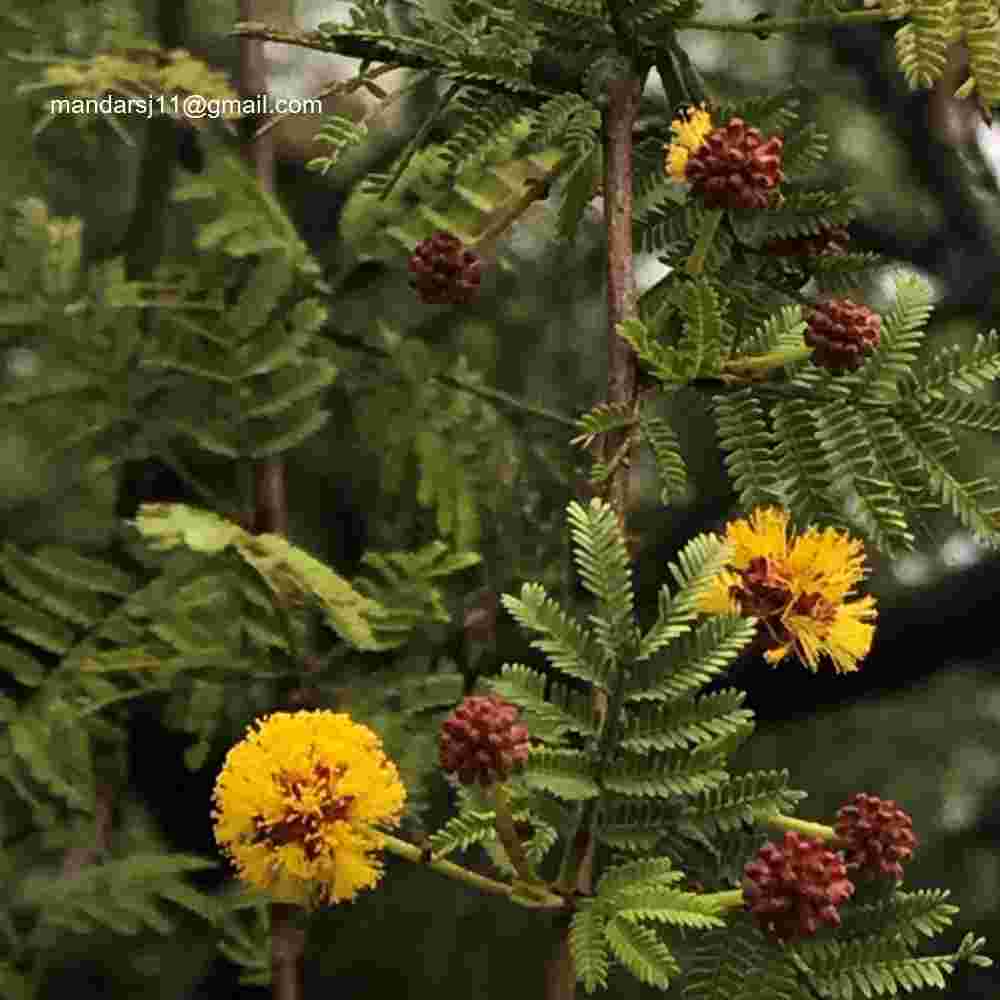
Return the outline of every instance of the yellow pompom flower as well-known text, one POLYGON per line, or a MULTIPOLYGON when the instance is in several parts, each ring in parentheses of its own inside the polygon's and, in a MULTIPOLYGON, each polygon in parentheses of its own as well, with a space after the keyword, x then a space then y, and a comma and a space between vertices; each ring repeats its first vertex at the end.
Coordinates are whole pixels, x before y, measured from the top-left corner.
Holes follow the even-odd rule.
POLYGON ((863 543, 831 528, 821 530, 813 526, 797 537, 788 538, 789 515, 778 507, 757 508, 749 518, 736 520, 727 526, 727 539, 734 551, 729 564, 713 581, 700 600, 700 609, 707 613, 744 615, 758 618, 767 661, 774 665, 793 652, 814 672, 821 654, 830 658, 837 674, 858 670, 858 663, 870 650, 874 634, 875 600, 870 595, 847 601, 856 583, 865 575, 863 543))
POLYGON ((671 126, 674 137, 673 143, 666 147, 666 171, 675 181, 685 182, 687 161, 691 153, 700 147, 714 128, 710 113, 704 104, 698 107, 691 107, 681 112, 681 117, 673 120, 671 126))
POLYGON ((213 796, 216 841, 231 858, 242 880, 268 891, 275 901, 306 905, 351 900, 359 890, 376 886, 383 869, 375 854, 384 846, 384 837, 373 824, 397 825, 407 794, 394 764, 384 755, 379 737, 369 728, 350 719, 348 714, 320 711, 276 712, 248 727, 247 736, 230 750, 217 780, 213 796))

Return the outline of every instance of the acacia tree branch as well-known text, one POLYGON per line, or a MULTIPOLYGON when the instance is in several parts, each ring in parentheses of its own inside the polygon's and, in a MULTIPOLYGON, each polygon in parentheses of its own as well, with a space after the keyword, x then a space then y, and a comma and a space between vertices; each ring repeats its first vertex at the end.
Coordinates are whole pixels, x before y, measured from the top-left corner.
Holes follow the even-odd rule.
MULTIPOLYGON (((270 929, 272 993, 274 1000, 304 1000, 303 961, 305 946, 305 931, 297 922, 298 908, 285 903, 271 903, 269 907, 270 929)), ((254 526, 255 533, 287 533, 288 518, 284 462, 278 457, 253 462, 254 526)), ((243 155, 252 166, 258 183, 266 192, 273 193, 275 163, 273 133, 256 131, 257 123, 253 118, 244 121, 243 155)), ((251 98, 268 93, 268 78, 266 62, 260 41, 245 37, 239 43, 239 84, 242 95, 251 98)), ((257 0, 239 0, 240 17, 251 21, 256 13, 257 0)))
MULTIPOLYGON (((328 35, 318 31, 283 30, 256 21, 244 20, 234 26, 231 33, 242 39, 273 42, 360 59, 365 62, 392 63, 399 68, 435 71, 445 76, 453 66, 453 55, 447 50, 410 36, 404 38, 408 46, 421 44, 423 51, 405 51, 380 42, 343 35, 328 35)), ((510 95, 512 89, 516 89, 520 100, 528 107, 539 107, 557 94, 569 91, 581 94, 585 74, 589 64, 589 56, 559 53, 540 49, 533 60, 528 80, 519 84, 515 81, 507 81, 503 84, 488 79, 476 80, 470 84, 479 89, 510 95)))
MULTIPOLYGON (((513 415, 535 418, 575 432, 580 428, 574 419, 540 405, 528 402, 502 390, 451 374, 438 372, 430 376, 432 380, 455 389, 486 400, 510 410, 513 415)), ((379 347, 359 340, 335 329, 331 324, 327 324, 322 331, 326 339, 344 348, 376 358, 388 360, 392 357, 391 353, 379 347)))
POLYGON ((672 27, 676 30, 702 30, 726 33, 754 34, 764 38, 774 32, 805 32, 817 29, 826 29, 856 24, 875 24, 900 20, 905 16, 902 12, 875 10, 852 11, 812 17, 788 18, 759 17, 748 21, 736 21, 705 19, 693 19, 678 22, 672 27))
MULTIPOLYGON (((638 403, 638 359, 632 347, 616 333, 618 324, 637 315, 638 305, 634 276, 632 233, 633 195, 632 178, 633 126, 638 115, 643 84, 633 71, 606 83, 607 105, 603 115, 604 151, 604 192, 607 251, 608 381, 607 402, 632 408, 638 403)), ((590 799, 580 809, 575 834, 569 839, 562 861, 558 885, 562 892, 590 893, 592 886, 598 799, 590 799)), ((607 499, 614 510, 622 537, 627 540, 627 517, 631 502, 630 492, 632 447, 627 429, 605 435, 603 450, 605 464, 621 455, 607 482, 607 499)), ((568 924, 562 927, 557 951, 546 967, 546 1000, 573 1000, 576 990, 576 975, 570 947, 568 924)), ((609 712, 607 692, 595 687, 593 694, 595 716, 600 720, 599 759, 604 761, 615 738, 622 685, 617 685, 615 703, 609 712)))

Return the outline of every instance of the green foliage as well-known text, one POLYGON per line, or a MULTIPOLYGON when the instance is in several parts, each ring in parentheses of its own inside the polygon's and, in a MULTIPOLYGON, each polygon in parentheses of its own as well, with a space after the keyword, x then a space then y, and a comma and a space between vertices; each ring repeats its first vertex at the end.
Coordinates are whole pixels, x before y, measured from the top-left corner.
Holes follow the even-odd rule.
POLYGON ((673 870, 669 858, 657 858, 624 864, 606 870, 597 887, 596 898, 583 900, 573 922, 571 946, 575 966, 588 994, 606 985, 609 951, 641 981, 665 989, 680 969, 669 948, 656 931, 643 922, 704 929, 722 926, 722 921, 712 913, 712 903, 672 887, 684 876, 682 872, 673 870))
MULTIPOLYGON (((516 872, 500 843, 496 833, 495 806, 492 794, 472 784, 472 786, 459 786, 459 811, 427 839, 436 859, 457 851, 464 851, 476 845, 481 845, 501 874, 506 877, 515 877, 516 872)), ((558 835, 557 828, 544 817, 552 814, 551 804, 547 804, 540 795, 519 784, 510 788, 510 810, 512 819, 518 823, 524 821, 530 824, 530 834, 522 838, 522 846, 529 861, 535 865, 540 864, 557 841, 558 835)))
POLYGON ((567 509, 572 538, 575 544, 575 560, 582 584, 598 600, 598 613, 588 616, 594 627, 593 634, 606 659, 612 660, 631 651, 638 637, 633 621, 634 597, 632 592, 630 559, 618 529, 617 520, 611 508, 593 503, 587 508, 572 502, 567 509))
MULTIPOLYGON (((760 846, 762 834, 756 827, 775 815, 791 814, 804 793, 788 788, 788 771, 731 775, 726 760, 753 728, 752 713, 742 708, 743 692, 727 689, 698 693, 754 638, 753 620, 716 615, 698 625, 699 599, 729 556, 728 547, 715 536, 700 536, 688 544, 670 569, 679 590, 661 589, 659 617, 643 636, 634 631, 629 570, 612 509, 596 499, 586 508, 572 502, 568 509, 581 579, 597 603, 590 630, 574 624, 537 585, 525 585, 520 603, 505 595, 504 603, 522 625, 562 638, 536 643, 556 670, 579 677, 592 645, 601 647, 609 665, 604 680, 610 704, 606 718, 593 717, 584 700, 553 684, 546 705, 546 674, 518 664, 507 665, 493 688, 541 723, 519 782, 565 802, 597 802, 595 832, 612 850, 643 857, 614 864, 603 871, 594 895, 578 902, 569 941, 577 975, 589 994, 606 985, 612 957, 643 982, 666 989, 684 968, 683 996, 699 999, 802 1000, 814 994, 847 998, 941 984, 957 956, 917 957, 911 953, 921 936, 933 936, 949 925, 953 911, 943 893, 904 894, 895 890, 847 909, 841 936, 800 942, 790 949, 775 950, 747 920, 725 921, 717 909, 723 897, 684 891, 677 883, 695 873, 715 884, 737 885, 747 858, 760 846), (670 936, 672 928, 699 932, 693 944, 670 936), (566 743, 583 733, 583 745, 566 743)), ((443 845, 457 846, 487 839, 489 828, 485 816, 467 811, 440 840, 443 845)))
MULTIPOLYGON (((667 583, 659 590, 657 619, 640 641, 636 662, 641 664, 668 645, 677 637, 691 630, 691 623, 697 616, 697 604, 706 589, 727 561, 731 553, 728 546, 712 535, 699 535, 690 541, 679 554, 677 563, 668 564, 669 571, 680 590, 676 596, 672 595, 667 583)), ((653 685, 634 681, 630 685, 631 696, 653 685)), ((647 673, 642 679, 647 682, 655 680, 647 673)), ((638 678, 641 674, 633 674, 633 678, 638 678)))
POLYGON ((826 522, 837 523, 840 519, 830 498, 832 492, 833 476, 818 436, 819 424, 816 415, 807 401, 803 399, 778 401, 772 412, 778 462, 777 472, 780 480, 789 484, 788 489, 790 504, 802 523, 826 522))
POLYGON ((597 728, 591 698, 568 685, 553 681, 547 685, 546 675, 520 664, 508 664, 503 667, 500 678, 491 680, 490 687, 498 695, 520 706, 522 711, 521 720, 535 738, 556 741, 565 734, 572 732, 587 736, 595 735, 597 728))
POLYGON ((742 351, 749 355, 764 354, 772 352, 790 352, 802 346, 806 325, 800 306, 786 306, 768 316, 756 331, 741 346, 742 351))
MULTIPOLYGON (((406 781, 411 823, 428 805, 439 718, 464 694, 466 677, 441 657, 400 651, 451 622, 444 580, 473 566, 484 512, 500 509, 496 479, 517 462, 514 440, 479 376, 414 336, 381 330, 388 361, 358 407, 355 430, 382 464, 384 494, 397 496, 407 482, 450 543, 365 556, 368 573, 352 584, 294 544, 183 505, 146 505, 135 522, 153 553, 149 580, 69 550, 45 547, 30 555, 7 543, 0 554, 0 662, 14 693, 0 697, 3 791, 51 834, 62 817, 95 808, 98 744, 123 742, 111 706, 150 694, 166 694, 165 723, 193 737, 186 763, 199 768, 222 735, 278 702, 278 683, 293 681, 376 728, 406 781), (388 653, 377 671, 358 652, 388 653)), ((606 984, 612 957, 643 983, 667 989, 684 969, 693 1000, 800 1000, 940 987, 956 962, 988 963, 971 935, 954 955, 917 957, 915 946, 948 926, 954 911, 942 893, 887 893, 848 905, 840 933, 779 950, 739 915, 724 922, 720 897, 681 888, 695 874, 732 887, 775 812, 792 812, 803 794, 789 788, 787 771, 732 775, 728 758, 754 727, 739 690, 704 688, 717 680, 756 635, 754 619, 704 615, 700 601, 731 553, 719 537, 701 534, 682 549, 659 596, 657 619, 643 632, 636 622, 631 563, 615 510, 597 501, 567 507, 577 569, 592 605, 583 624, 535 582, 502 602, 547 663, 505 665, 491 688, 521 707, 533 738, 529 760, 510 785, 511 810, 533 864, 564 839, 562 879, 573 875, 573 851, 591 837, 615 854, 592 895, 575 895, 570 945, 577 974, 589 993, 606 984)), ((719 439, 742 508, 782 503, 800 523, 844 522, 846 509, 884 552, 905 550, 928 507, 947 505, 977 536, 994 543, 1000 531, 994 484, 955 473, 956 432, 1000 430, 1000 410, 970 396, 1000 375, 996 334, 920 359, 930 297, 916 282, 903 280, 876 353, 859 372, 837 379, 805 361, 802 289, 846 288, 874 262, 869 255, 780 258, 771 244, 848 224, 855 208, 850 192, 815 190, 807 176, 823 166, 830 143, 785 94, 736 102, 717 111, 783 137, 785 184, 769 211, 708 214, 663 173, 671 108, 648 115, 636 154, 634 242, 672 268, 617 330, 667 392, 720 387, 714 406, 719 439)), ((198 231, 199 261, 173 283, 127 281, 121 262, 85 267, 80 223, 50 218, 40 201, 24 203, 4 243, 0 320, 7 343, 29 345, 39 373, 10 379, 0 390, 4 415, 45 440, 45 459, 106 464, 170 453, 174 438, 224 459, 271 457, 296 446, 324 425, 323 397, 339 371, 323 334, 330 288, 284 211, 239 162, 214 148, 207 172, 180 185, 174 200, 214 210, 198 231)), ((601 180, 605 83, 621 69, 626 42, 635 65, 660 67, 665 88, 700 100, 704 86, 673 35, 701 7, 697 0, 635 0, 607 8, 594 0, 456 0, 442 13, 409 3, 404 19, 377 0, 358 0, 348 24, 321 25, 311 47, 413 69, 448 81, 439 100, 394 164, 357 187, 342 218, 342 235, 358 257, 402 262, 419 239, 444 228, 485 252, 551 188, 559 197, 557 236, 571 241, 601 180), (539 84, 548 56, 583 85, 558 94, 539 84)), ((75 882, 47 871, 12 880, 11 903, 57 929, 170 932, 166 900, 221 924, 223 951, 255 986, 270 982, 268 911, 259 896, 229 895, 216 910, 181 879, 203 861, 142 852, 87 867, 75 882)), ((984 0, 911 0, 896 53, 910 84, 929 85, 941 76, 948 46, 964 35, 981 100, 1000 95, 996 5, 984 0)), ((598 404, 578 420, 582 445, 615 431, 652 448, 664 504, 686 495, 688 478, 675 429, 644 406, 598 404)), ((515 875, 496 838, 496 814, 480 789, 459 789, 459 813, 429 839, 437 856, 482 845, 504 877, 515 875)), ((343 151, 366 140, 368 126, 334 114, 317 137, 329 149, 309 166, 325 174, 343 151)), ((173 56, 163 89, 194 89, 190 63, 173 56)), ((0 991, 29 993, 15 965, 0 965, 0 991)), ((591 478, 605 483, 613 466, 606 458, 591 478)), ((808 0, 810 12, 836 12, 835 5, 808 0)))
POLYGON ((533 748, 523 772, 523 778, 529 787, 549 793, 566 802, 582 801, 597 797, 600 793, 600 787, 590 773, 590 763, 587 753, 570 749, 552 749, 544 748, 533 748))
POLYGON ((198 553, 184 550, 167 556, 156 575, 112 612, 63 662, 64 670, 88 691, 87 711, 94 712, 121 701, 153 693, 168 694, 162 717, 166 726, 192 736, 194 741, 184 752, 185 763, 192 771, 201 767, 220 733, 230 736, 242 729, 248 718, 261 714, 274 696, 273 675, 260 669, 261 662, 280 663, 290 675, 302 669, 296 658, 300 642, 290 616, 283 615, 270 588, 259 572, 232 552, 198 553))
POLYGON ((309 596, 316 600, 323 611, 326 623, 344 640, 359 649, 372 650, 382 648, 376 640, 366 619, 376 602, 355 591, 348 582, 323 563, 287 541, 284 537, 272 534, 254 535, 208 511, 200 511, 182 504, 144 504, 134 524, 155 550, 164 551, 184 545, 196 552, 215 554, 232 547, 246 563, 258 572, 280 601, 292 603, 309 596))
POLYGON ((222 933, 218 946, 219 952, 241 970, 239 978, 240 985, 270 987, 271 981, 270 914, 269 900, 263 893, 241 886, 225 895, 220 902, 220 925, 222 933))
POLYGON ((956 40, 957 18, 958 9, 956 0, 941 3, 936 0, 910 0, 910 21, 898 30, 895 37, 897 62, 911 87, 930 87, 941 76, 946 62, 948 46, 956 40))
POLYGON ((717 376, 720 372, 724 346, 729 340, 729 332, 724 318, 725 300, 713 283, 706 279, 696 279, 684 283, 660 299, 653 329, 649 329, 640 319, 629 319, 619 325, 619 334, 633 346, 641 361, 649 368, 650 374, 668 386, 686 384, 699 377, 717 376), (665 342, 672 334, 668 320, 675 313, 679 322, 675 345, 665 342))
POLYGON ((661 700, 677 697, 687 691, 696 690, 730 666, 755 633, 755 620, 732 616, 719 616, 700 623, 694 631, 646 663, 641 664, 630 679, 626 697, 630 700, 661 700))
POLYGON ((640 426, 642 437, 649 445, 652 452, 660 484, 660 502, 666 506, 686 496, 688 487, 687 471, 676 434, 665 420, 647 413, 644 408, 640 412, 640 426))
MULTIPOLYGON (((340 217, 341 234, 358 258, 394 261, 400 267, 412 253, 417 243, 441 229, 452 233, 473 249, 481 242, 488 245, 530 207, 548 182, 565 169, 578 170, 584 154, 552 145, 535 151, 531 142, 533 120, 524 114, 490 133, 487 141, 482 141, 469 111, 465 122, 456 122, 449 144, 412 147, 388 174, 370 173, 353 191, 340 217)), ((459 97, 458 111, 465 107, 459 97)))
POLYGON ((891 995, 929 986, 944 987, 944 974, 953 968, 957 955, 916 957, 912 954, 921 936, 933 937, 949 925, 955 909, 944 902, 947 892, 902 893, 897 891, 878 904, 863 904, 846 910, 842 931, 837 938, 823 937, 797 942, 787 949, 769 948, 761 932, 746 918, 735 921, 724 930, 702 934, 686 958, 683 997, 687 1000, 801 1000, 814 996, 843 998, 891 995))
POLYGON ((703 793, 685 805, 681 811, 677 823, 678 829, 687 836, 696 836, 698 831, 705 833, 727 832, 739 829, 742 825, 758 823, 772 815, 794 812, 797 802, 806 797, 806 793, 788 788, 788 770, 768 772, 760 772, 732 777, 728 782, 703 793))
POLYGON ((531 640, 531 645, 548 656, 552 668, 572 677, 597 685, 603 685, 607 670, 605 660, 592 634, 571 619, 547 593, 540 584, 524 584, 519 599, 507 594, 501 596, 502 605, 522 627, 542 634, 543 638, 531 640))
POLYGON ((605 939, 607 916, 603 908, 593 899, 585 899, 580 902, 573 918, 570 936, 570 949, 578 980, 582 982, 588 995, 594 993, 597 989, 606 987, 609 964, 608 944, 605 939))
MULTIPOLYGON (((586 629, 574 623, 538 585, 524 585, 520 602, 505 594, 502 602, 520 623, 547 636, 532 643, 547 654, 554 670, 607 687, 611 700, 612 737, 583 697, 554 681, 546 698, 546 675, 519 664, 507 665, 491 688, 523 708, 528 719, 541 721, 520 781, 568 803, 600 801, 599 836, 614 847, 652 850, 659 840, 725 827, 730 816, 760 815, 771 805, 794 803, 795 795, 783 792, 785 776, 748 776, 742 786, 730 788, 724 760, 752 729, 752 714, 742 708, 742 692, 726 690, 697 698, 697 689, 717 671, 732 660, 753 634, 753 627, 731 630, 695 631, 698 641, 684 647, 691 656, 664 668, 665 657, 683 648, 678 640, 690 633, 699 615, 698 600, 726 560, 728 549, 717 537, 701 535, 688 544, 670 568, 679 590, 661 589, 659 616, 643 636, 635 627, 628 560, 612 509, 596 499, 587 507, 571 502, 568 513, 581 580, 597 602, 586 629), (584 735, 584 749, 565 745, 568 736, 584 735), (598 674, 592 662, 598 649, 605 665, 598 674), (720 652, 720 638, 739 637, 720 652), (680 681, 673 693, 663 682, 680 681)), ((671 949, 654 925, 704 929, 721 925, 710 901, 672 887, 684 876, 667 858, 628 863, 604 872, 595 900, 585 900, 575 916, 571 941, 579 978, 590 992, 605 982, 611 954, 642 981, 665 988, 679 970, 671 949)))
POLYGON ((169 902, 189 910, 214 924, 217 916, 212 900, 197 892, 182 879, 185 874, 217 867, 214 862, 186 855, 132 853, 128 856, 85 867, 68 880, 62 872, 31 872, 21 880, 11 904, 15 908, 26 908, 35 912, 44 926, 83 935, 99 927, 106 927, 119 934, 134 935, 147 928, 161 934, 170 934, 175 926, 163 904, 169 902))
POLYGON ((462 115, 461 123, 442 146, 440 155, 448 164, 449 173, 453 179, 466 167, 482 163, 489 155, 494 143, 522 118, 523 110, 513 98, 505 94, 493 94, 474 88, 466 88, 452 104, 452 111, 462 115))
POLYGON ((640 702, 619 735, 622 749, 644 752, 682 748, 692 746, 739 731, 753 718, 750 711, 739 707, 745 697, 744 693, 735 689, 726 689, 698 699, 691 697, 677 699, 668 703, 656 702, 640 702))
POLYGON ((30 556, 11 543, 5 543, 0 558, 0 571, 8 591, 0 595, 0 668, 20 689, 19 699, 4 698, 0 778, 13 795, 30 809, 34 823, 46 828, 55 822, 60 810, 93 811, 96 782, 91 737, 115 738, 116 730, 87 715, 117 693, 98 679, 83 676, 72 668, 73 657, 85 646, 88 633, 98 628, 137 587, 136 579, 112 565, 59 546, 43 546, 30 556))
POLYGON ((314 137, 314 141, 328 147, 330 152, 322 156, 311 158, 306 165, 306 169, 326 175, 336 162, 343 150, 363 144, 368 134, 368 126, 362 122, 356 122, 342 115, 335 114, 327 117, 320 129, 314 137))
POLYGON ((783 953, 767 947, 762 935, 747 919, 733 921, 726 928, 700 935, 685 964, 685 976, 681 994, 684 1000, 805 1000, 808 995, 783 953))
POLYGON ((998 15, 996 4, 986 0, 958 0, 958 20, 962 27, 964 38, 969 54, 969 73, 974 82, 982 105, 988 108, 1000 102, 1000 47, 997 43, 996 34, 998 15))
POLYGON ((497 488, 497 469, 515 465, 517 452, 510 426, 492 403, 470 392, 456 392, 452 385, 457 381, 474 389, 483 383, 481 373, 471 371, 464 355, 452 363, 439 360, 422 340, 384 330, 382 340, 390 355, 379 378, 363 396, 354 417, 359 435, 382 464, 382 489, 390 496, 399 495, 411 476, 415 476, 416 499, 421 506, 435 510, 437 530, 460 550, 474 546, 480 539, 484 514, 499 504, 503 495, 497 488))
POLYGON ((169 438, 184 437, 211 452, 228 457, 274 455, 295 446, 323 425, 322 394, 337 374, 317 336, 327 313, 320 300, 300 293, 314 282, 319 270, 282 210, 238 163, 219 154, 209 172, 177 190, 180 200, 212 199, 225 210, 201 228, 197 246, 207 254, 203 268, 175 285, 128 282, 120 260, 84 268, 80 221, 52 219, 41 201, 23 202, 4 249, 4 269, 0 283, 0 325, 4 338, 28 343, 37 356, 36 373, 8 384, 0 394, 0 405, 9 418, 44 433, 47 457, 100 454, 111 463, 164 451, 169 438), (219 293, 218 264, 230 261, 224 295, 219 293))
POLYGON ((521 143, 521 150, 540 150, 556 147, 566 151, 566 156, 560 160, 552 175, 561 180, 561 199, 558 215, 557 236, 572 242, 575 238, 580 221, 601 180, 601 149, 599 141, 600 115, 592 102, 576 94, 562 94, 541 106, 530 118, 530 130, 521 143))
POLYGON ((953 916, 958 913, 958 907, 946 902, 949 895, 948 890, 924 890, 911 893, 897 891, 887 899, 853 908, 845 930, 846 937, 865 936, 882 933, 888 928, 912 949, 918 945, 921 935, 928 938, 933 937, 951 925, 953 916))
POLYGON ((806 974, 821 995, 841 1000, 851 1000, 858 992, 862 995, 896 993, 901 986, 906 992, 927 987, 945 988, 945 976, 953 971, 955 963, 953 955, 912 957, 903 939, 880 938, 867 940, 859 939, 843 942, 832 940, 812 943, 809 947, 795 948, 793 960, 797 967, 806 974))
MULTIPOLYGON (((716 419, 725 462, 744 509, 776 503, 788 508, 796 521, 805 525, 820 519, 843 524, 845 503, 855 505, 857 526, 883 550, 892 555, 912 548, 915 527, 926 529, 925 511, 946 506, 981 540, 994 546, 1000 539, 1000 505, 995 484, 985 479, 961 481, 953 469, 958 446, 952 429, 991 430, 998 425, 992 407, 970 401, 968 406, 945 395, 946 388, 974 393, 1000 374, 996 335, 980 337, 971 353, 949 349, 921 359, 918 355, 930 309, 928 288, 915 278, 899 278, 896 306, 884 319, 881 340, 872 357, 859 371, 839 378, 812 366, 798 366, 780 394, 749 385, 715 399, 716 419)), ((748 345, 752 349, 789 350, 798 324, 790 310, 771 319, 748 345)))
POLYGON ((407 656, 401 656, 388 667, 376 670, 365 664, 351 667, 340 666, 334 676, 319 682, 325 699, 338 704, 356 720, 372 728, 381 738, 386 753, 396 765, 407 792, 405 821, 415 829, 422 829, 435 792, 439 788, 438 739, 441 723, 463 696, 465 677, 447 661, 432 666, 426 657, 414 652, 407 656))
POLYGON ((652 929, 617 917, 605 926, 605 933, 610 949, 617 959, 641 982, 664 990, 669 986, 671 978, 679 973, 680 969, 668 948, 652 929))
POLYGON ((774 458, 775 442, 773 433, 766 424, 763 405, 749 387, 727 396, 715 397, 714 406, 720 445, 725 455, 725 464, 733 485, 738 492, 741 508, 748 510, 761 506, 773 505, 778 502, 780 481, 777 463, 774 458))
POLYGON ((446 545, 437 540, 414 552, 366 552, 361 561, 379 578, 359 577, 354 582, 355 589, 373 602, 366 614, 381 649, 397 648, 405 645, 412 633, 422 625, 433 623, 448 624, 452 618, 445 605, 443 592, 435 582, 481 563, 481 556, 474 552, 449 552, 446 545))
POLYGON ((465 850, 474 845, 483 843, 495 837, 493 810, 484 810, 465 807, 448 820, 445 825, 430 836, 429 843, 436 855, 446 855, 458 850, 465 850))

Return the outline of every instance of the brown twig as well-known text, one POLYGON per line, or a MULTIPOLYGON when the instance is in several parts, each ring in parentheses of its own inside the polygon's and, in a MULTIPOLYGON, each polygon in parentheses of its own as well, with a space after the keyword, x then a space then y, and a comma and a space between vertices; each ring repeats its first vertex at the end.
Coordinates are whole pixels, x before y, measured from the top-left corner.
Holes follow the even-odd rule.
MULTIPOLYGON (((272 995, 276 1000, 302 1000, 304 995, 303 964, 305 933, 295 922, 296 908, 287 904, 271 903, 270 908, 272 995)), ((253 467, 254 513, 253 524, 255 533, 287 533, 288 520, 284 462, 280 459, 270 458, 256 461, 253 467)), ((274 137, 271 131, 256 131, 257 122, 248 122, 243 147, 245 158, 252 164, 257 181, 265 191, 272 192, 274 187, 274 137)), ((268 83, 266 62, 261 42, 244 36, 240 39, 239 82, 243 96, 252 98, 267 93, 268 83)), ((251 22, 257 13, 257 0, 240 0, 240 18, 251 22)))
MULTIPOLYGON (((607 88, 608 105, 604 115, 604 187, 607 242, 608 376, 607 403, 633 408, 638 400, 638 360, 632 347, 615 332, 619 323, 638 314, 633 265, 632 226, 633 193, 632 184, 632 131, 639 109, 642 87, 640 79, 632 75, 609 81, 607 88)), ((631 503, 629 429, 607 433, 603 444, 604 462, 615 465, 607 484, 607 500, 615 511, 622 537, 628 540, 627 515, 631 503)), ((591 891, 594 848, 593 830, 597 798, 584 804, 576 834, 571 843, 559 878, 563 890, 591 891)), ((547 1000, 571 1000, 575 996, 576 976, 569 944, 569 926, 564 919, 559 928, 560 939, 556 953, 548 962, 545 974, 547 1000)), ((594 708, 606 744, 609 735, 608 700, 605 690, 594 689, 594 708)))

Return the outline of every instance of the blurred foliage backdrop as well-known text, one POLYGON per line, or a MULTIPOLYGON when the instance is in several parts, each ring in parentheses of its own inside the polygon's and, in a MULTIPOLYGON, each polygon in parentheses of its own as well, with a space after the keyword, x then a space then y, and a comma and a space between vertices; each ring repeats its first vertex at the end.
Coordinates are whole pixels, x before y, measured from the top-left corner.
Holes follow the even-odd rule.
MULTIPOLYGON (((369 124, 372 143, 347 155, 324 178, 305 171, 320 118, 291 117, 276 129, 278 194, 333 285, 329 348, 340 373, 328 393, 329 422, 288 457, 290 537, 349 577, 358 573, 366 550, 417 549, 442 535, 456 548, 482 551, 484 562, 443 581, 443 612, 400 651, 344 659, 334 688, 337 702, 386 729, 414 693, 393 681, 411 667, 463 672, 467 686, 505 661, 538 662, 503 612, 493 629, 491 596, 534 578, 571 600, 563 510, 584 479, 563 426, 439 386, 433 402, 411 374, 420 368, 475 379, 569 417, 602 398, 604 378, 604 264, 600 218, 596 209, 573 247, 553 244, 554 219, 543 201, 495 246, 479 301, 468 309, 419 308, 407 285, 404 254, 373 256, 364 251, 370 236, 346 204, 364 171, 387 168, 439 93, 424 82, 369 124), (433 449, 412 439, 413 406, 438 407, 444 399, 450 416, 438 428, 439 440, 468 456, 469 479, 453 492, 466 498, 448 520, 429 483, 433 449)), ((792 663, 771 671, 755 658, 735 671, 762 722, 742 755, 748 768, 790 766, 793 786, 812 790, 799 815, 826 820, 855 789, 898 800, 912 813, 922 841, 908 884, 952 886, 966 928, 1000 942, 1000 648, 995 627, 1000 563, 942 516, 939 533, 902 561, 876 563, 871 584, 881 610, 875 647, 859 675, 816 678, 792 663)), ((827 183, 856 185, 864 210, 852 229, 853 243, 919 270, 937 289, 930 345, 966 342, 999 322, 1000 133, 950 100, 948 88, 909 94, 890 57, 892 25, 768 39, 690 33, 682 39, 719 97, 802 85, 803 112, 832 135, 827 183)), ((197 164, 197 149, 235 140, 214 126, 197 141, 171 123, 45 115, 45 92, 17 89, 40 79, 46 58, 127 49, 145 40, 187 50, 229 74, 236 72, 235 1, 8 0, 0 8, 0 198, 9 230, 12 204, 28 196, 42 198, 52 215, 80 217, 87 263, 123 257, 134 275, 169 277, 193 254, 195 209, 165 197, 197 164)), ((307 989, 347 996, 540 996, 531 916, 391 860, 383 888, 321 917, 333 947, 310 951, 307 989)), ((248 497, 229 464, 177 444, 169 459, 151 452, 112 456, 87 445, 55 457, 42 446, 52 433, 13 408, 0 421, 0 514, 4 541, 24 547, 61 542, 104 557, 129 557, 121 522, 149 499, 206 503, 206 490, 238 510, 248 497)), ((199 919, 179 913, 172 935, 67 934, 54 942, 43 995, 196 997, 253 996, 199 919)), ((192 737, 166 728, 157 695, 127 706, 129 790, 110 818, 121 838, 214 857, 208 798, 221 757, 247 718, 219 732, 193 772, 184 763, 192 737)), ((693 487, 677 506, 663 510, 650 469, 640 469, 638 592, 650 601, 675 550, 695 532, 722 527, 733 502, 700 397, 682 392, 671 401, 693 487)), ((269 46, 272 89, 285 96, 309 96, 350 70, 338 60, 269 46)), ((307 27, 346 16, 347 6, 325 0, 271 0, 258 19, 307 27)), ((8 340, 2 347, 0 377, 10 386, 41 363, 31 346, 8 340)), ((410 835, 439 822, 451 790, 432 778, 410 835)), ((966 455, 966 474, 1000 475, 1000 453, 985 435, 966 455)), ((717 0, 712 15, 749 18, 758 10, 792 14, 791 5, 717 0)), ((953 997, 996 995, 1000 977, 979 972, 975 994, 956 977, 953 997)), ((326 103, 326 109, 360 117, 371 106, 356 96, 326 103)), ((661 265, 640 256, 640 288, 659 277, 661 265)), ((70 431, 78 415, 48 411, 46 419, 70 431)), ((642 992, 634 982, 613 984, 623 996, 642 992)), ((878 307, 886 289, 866 289, 878 307)))

